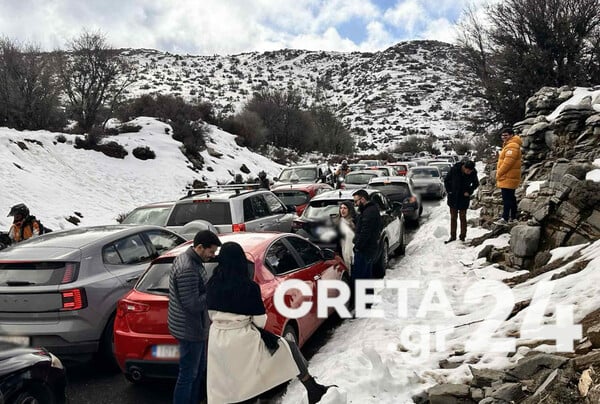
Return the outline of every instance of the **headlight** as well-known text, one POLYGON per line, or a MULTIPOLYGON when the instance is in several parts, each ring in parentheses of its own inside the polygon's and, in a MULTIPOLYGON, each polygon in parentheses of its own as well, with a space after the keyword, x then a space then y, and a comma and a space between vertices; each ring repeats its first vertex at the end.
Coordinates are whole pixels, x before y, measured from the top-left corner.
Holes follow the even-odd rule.
POLYGON ((59 358, 54 355, 51 353, 49 353, 49 354, 51 358, 51 366, 55 368, 62 369, 64 369, 63 365, 59 358))

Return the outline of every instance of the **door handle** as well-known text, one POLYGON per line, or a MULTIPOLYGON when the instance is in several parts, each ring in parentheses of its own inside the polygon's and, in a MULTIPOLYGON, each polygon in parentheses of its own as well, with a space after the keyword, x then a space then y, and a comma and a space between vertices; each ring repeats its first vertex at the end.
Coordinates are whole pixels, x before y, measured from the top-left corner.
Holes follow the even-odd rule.
POLYGON ((318 274, 314 276, 313 279, 313 280, 317 281, 317 280, 321 279, 321 275, 319 274, 318 274))

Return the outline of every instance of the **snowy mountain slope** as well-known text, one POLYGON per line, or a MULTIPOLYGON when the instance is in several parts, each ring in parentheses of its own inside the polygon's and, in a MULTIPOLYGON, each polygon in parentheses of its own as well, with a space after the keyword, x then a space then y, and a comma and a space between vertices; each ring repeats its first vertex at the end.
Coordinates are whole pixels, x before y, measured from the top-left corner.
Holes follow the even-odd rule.
POLYGON ((436 41, 411 41, 400 43, 381 52, 369 53, 354 52, 350 53, 289 50, 259 53, 255 52, 228 56, 204 56, 176 55, 143 49, 122 51, 140 72, 139 81, 129 88, 129 97, 145 93, 169 93, 191 99, 199 98, 215 105, 217 111, 228 114, 238 111, 254 92, 264 89, 285 90, 292 87, 300 90, 312 104, 317 97, 330 104, 348 127, 365 131, 355 138, 360 150, 381 150, 391 146, 408 134, 430 132, 441 137, 472 136, 466 119, 470 116, 480 116, 483 103, 480 90, 474 83, 474 77, 466 69, 461 59, 460 50, 456 46, 436 41))
POLYGON ((206 145, 223 155, 219 158, 209 155, 208 151, 201 152, 205 162, 205 170, 200 174, 193 171, 180 150, 181 144, 164 132, 169 126, 155 119, 140 117, 130 123, 142 126, 142 131, 135 133, 125 133, 106 139, 123 145, 129 153, 123 160, 109 157, 99 152, 73 148, 75 135, 62 134, 66 139, 65 144, 55 140, 59 134, 45 131, 23 132, 0 127, 0 177, 3 181, 0 196, 0 229, 8 230, 12 218, 6 217, 11 205, 23 202, 50 229, 60 229, 74 226, 65 219, 71 216, 79 218, 82 225, 116 223, 115 218, 139 205, 158 201, 178 199, 185 194, 184 190, 196 179, 212 184, 232 180, 234 175, 240 172, 240 168, 244 163, 251 172, 243 178, 256 177, 260 170, 265 170, 270 177, 278 175, 281 166, 236 144, 233 135, 211 126, 206 145), (155 152, 157 158, 148 160, 139 160, 132 155, 132 150, 139 146, 147 146, 155 152))

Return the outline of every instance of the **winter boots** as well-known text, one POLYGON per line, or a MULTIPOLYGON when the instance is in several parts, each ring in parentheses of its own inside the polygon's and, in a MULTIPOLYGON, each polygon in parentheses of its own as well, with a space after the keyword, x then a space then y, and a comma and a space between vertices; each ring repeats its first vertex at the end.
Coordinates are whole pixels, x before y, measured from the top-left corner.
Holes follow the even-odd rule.
POLYGON ((306 389, 308 394, 308 400, 309 404, 314 404, 318 403, 325 394, 330 387, 335 387, 334 385, 328 386, 324 386, 316 382, 312 376, 305 381, 301 381, 306 389))

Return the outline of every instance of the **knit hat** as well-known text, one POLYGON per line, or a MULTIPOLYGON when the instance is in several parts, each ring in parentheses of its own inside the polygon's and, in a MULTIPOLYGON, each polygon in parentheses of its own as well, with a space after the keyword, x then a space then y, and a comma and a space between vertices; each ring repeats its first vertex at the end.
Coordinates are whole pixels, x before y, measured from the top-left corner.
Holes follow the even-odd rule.
POLYGON ((468 160, 464 162, 463 166, 467 169, 473 170, 475 168, 475 164, 472 160, 468 160))

